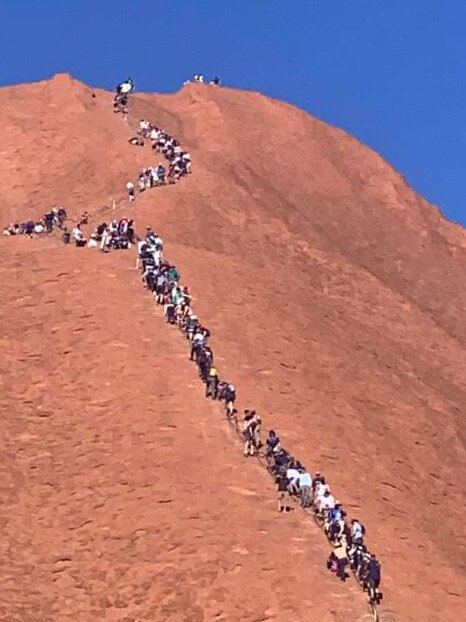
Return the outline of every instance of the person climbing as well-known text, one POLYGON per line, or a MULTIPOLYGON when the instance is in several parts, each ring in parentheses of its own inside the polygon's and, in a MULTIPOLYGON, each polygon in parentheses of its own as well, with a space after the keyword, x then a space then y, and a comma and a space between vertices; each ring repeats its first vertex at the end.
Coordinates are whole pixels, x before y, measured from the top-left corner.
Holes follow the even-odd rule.
POLYGON ((299 470, 299 485, 300 507, 307 508, 311 506, 311 498, 312 482, 312 478, 310 474, 304 467, 299 470))
POLYGON ((64 222, 65 222, 67 218, 67 214, 66 210, 62 207, 60 207, 59 209, 58 207, 57 215, 60 229, 61 228, 63 228, 64 222))
POLYGON ((134 89, 134 85, 133 81, 129 76, 125 81, 121 83, 117 86, 116 91, 117 95, 129 95, 134 89))
POLYGON ((270 430, 267 437, 266 442, 266 460, 270 468, 274 463, 274 456, 281 450, 280 439, 276 434, 274 430, 270 430))
POLYGON ((135 188, 134 184, 130 181, 128 181, 126 185, 128 198, 129 201, 132 202, 135 200, 135 188))
POLYGON ((359 521, 358 519, 351 519, 351 539, 353 544, 358 545, 362 544, 365 533, 365 529, 363 525, 359 521))
POLYGON ((232 418, 235 410, 234 405, 236 398, 236 390, 234 384, 227 384, 225 391, 225 403, 227 415, 232 418))
POLYGON ((73 229, 72 236, 76 246, 79 247, 83 247, 85 246, 87 241, 84 237, 79 224, 76 224, 75 228, 73 229))
POLYGON ((243 421, 243 436, 245 441, 243 453, 245 457, 256 455, 260 444, 260 434, 261 418, 256 413, 256 411, 246 410, 243 421))
POLYGON ((381 578, 381 567, 379 562, 377 559, 375 554, 371 554, 369 562, 368 561, 365 574, 365 578, 364 576, 366 586, 371 594, 377 599, 379 595, 379 589, 381 578))
POLYGON ((284 471, 280 471, 275 478, 275 482, 277 486, 277 491, 278 513, 287 512, 289 508, 288 503, 289 496, 288 487, 288 480, 284 471))
POLYGON ((210 397, 214 400, 216 398, 217 386, 219 380, 218 375, 217 369, 213 366, 211 366, 207 375, 206 390, 206 397, 210 397))
POLYGON ((180 274, 178 270, 177 270, 175 266, 170 266, 167 272, 167 276, 168 280, 173 282, 178 283, 180 279, 180 274))
POLYGON ((345 582, 347 575, 345 570, 348 563, 347 551, 346 542, 344 538, 342 538, 335 542, 333 551, 330 555, 329 560, 331 562, 336 561, 336 573, 340 580, 340 581, 345 582))

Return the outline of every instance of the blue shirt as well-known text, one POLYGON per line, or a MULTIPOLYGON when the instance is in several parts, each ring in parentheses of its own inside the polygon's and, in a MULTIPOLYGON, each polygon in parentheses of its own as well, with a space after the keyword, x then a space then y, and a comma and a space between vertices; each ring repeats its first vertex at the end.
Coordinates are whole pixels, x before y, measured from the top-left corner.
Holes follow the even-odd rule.
POLYGON ((312 479, 309 473, 305 472, 307 473, 304 473, 300 474, 299 479, 300 486, 307 486, 311 487, 312 485, 312 479))

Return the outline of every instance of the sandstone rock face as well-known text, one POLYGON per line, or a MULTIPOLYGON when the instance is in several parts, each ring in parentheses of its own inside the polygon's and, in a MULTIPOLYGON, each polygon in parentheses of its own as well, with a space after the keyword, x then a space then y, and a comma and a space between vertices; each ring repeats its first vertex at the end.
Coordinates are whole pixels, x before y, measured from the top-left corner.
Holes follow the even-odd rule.
MULTIPOLYGON (((369 544, 382 558, 386 619, 431 622, 460 620, 464 575, 464 411, 466 403, 466 235, 408 187, 400 174, 359 141, 291 106, 254 93, 190 84, 174 95, 134 94, 127 123, 112 111, 112 96, 61 74, 46 82, 0 89, 1 213, 2 223, 40 216, 51 206, 64 205, 72 218, 87 208, 94 224, 114 216, 133 215, 140 231, 155 226, 195 299, 195 308, 210 329, 219 373, 237 385, 241 407, 254 407, 309 469, 324 471, 349 513, 365 522, 369 544), (130 206, 122 200, 125 183, 145 165, 158 163, 148 148, 129 146, 133 126, 143 116, 179 138, 193 156, 193 175, 174 186, 147 191, 130 206)), ((365 619, 365 599, 351 583, 341 586, 324 569, 328 547, 321 533, 300 512, 278 517, 272 483, 254 462, 245 461, 216 404, 206 403, 181 335, 167 325, 140 286, 131 251, 103 255, 93 250, 62 247, 55 235, 42 239, 0 238, 1 406, 2 529, 0 618, 13 621, 192 621, 229 620, 342 621, 365 619)))

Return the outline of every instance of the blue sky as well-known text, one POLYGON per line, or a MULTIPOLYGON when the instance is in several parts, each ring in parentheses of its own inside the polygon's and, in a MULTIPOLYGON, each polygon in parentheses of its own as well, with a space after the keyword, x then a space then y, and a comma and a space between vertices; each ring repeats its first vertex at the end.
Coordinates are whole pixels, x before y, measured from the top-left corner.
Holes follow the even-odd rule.
POLYGON ((142 0, 0 0, 2 35, 0 39, 0 85, 37 80, 63 70, 92 85, 113 88, 115 83, 129 74, 134 77, 138 89, 164 92, 176 90, 185 78, 196 72, 218 73, 226 84, 260 91, 296 104, 317 116, 343 128, 378 151, 406 176, 410 184, 452 219, 466 225, 466 207, 463 200, 463 181, 466 165, 466 83, 464 67, 466 56, 466 0, 142 0))

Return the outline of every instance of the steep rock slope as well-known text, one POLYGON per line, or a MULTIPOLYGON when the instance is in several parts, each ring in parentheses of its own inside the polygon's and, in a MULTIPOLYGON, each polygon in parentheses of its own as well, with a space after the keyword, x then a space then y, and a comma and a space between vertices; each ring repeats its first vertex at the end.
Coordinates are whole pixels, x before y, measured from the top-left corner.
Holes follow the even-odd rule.
MULTIPOLYGON (((130 126, 144 116, 180 138, 193 155, 194 175, 176 186, 150 192, 115 213, 132 212, 140 225, 156 225, 167 242, 170 256, 178 262, 185 281, 193 287, 197 308, 211 328, 220 369, 237 384, 245 405, 256 406, 309 466, 326 472, 346 506, 366 522, 372 547, 382 555, 387 600, 403 620, 454 620, 459 610, 459 595, 464 587, 464 530, 459 511, 464 504, 464 425, 460 415, 466 403, 465 321, 466 295, 464 268, 466 237, 462 229, 445 221, 435 209, 417 196, 381 158, 349 136, 288 105, 255 94, 191 84, 173 96, 136 95, 130 105, 130 126), (419 602, 412 603, 413 592, 419 595, 419 602)), ((111 109, 111 95, 90 89, 63 75, 49 82, 0 90, 3 123, 1 144, 8 175, 2 175, 3 219, 41 213, 53 203, 62 203, 75 215, 86 208, 94 212, 124 191, 124 181, 154 159, 149 150, 127 145, 131 130, 111 109)))

